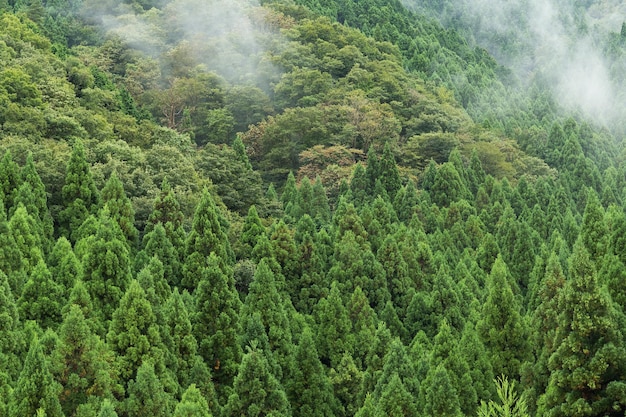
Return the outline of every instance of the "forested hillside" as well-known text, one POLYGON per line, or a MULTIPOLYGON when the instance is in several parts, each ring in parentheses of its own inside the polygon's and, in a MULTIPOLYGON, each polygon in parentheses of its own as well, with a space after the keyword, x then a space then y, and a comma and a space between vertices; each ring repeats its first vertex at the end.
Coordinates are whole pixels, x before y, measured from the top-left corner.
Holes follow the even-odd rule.
MULTIPOLYGON (((482 37, 469 11, 454 21, 451 2, 426 2, 409 10, 399 0, 284 0, 256 3, 246 0, 0 1, 0 417, 221 416, 623 416, 626 411, 626 171, 622 109, 597 101, 601 114, 587 111, 584 96, 576 106, 562 99, 552 71, 538 59, 529 79, 513 66, 528 43, 504 53, 482 37)), ((578 35, 582 23, 594 24, 601 57, 611 63, 609 80, 623 86, 626 26, 598 30, 607 1, 586 4, 572 33, 578 35)), ((610 103, 620 103, 620 89, 610 103)))

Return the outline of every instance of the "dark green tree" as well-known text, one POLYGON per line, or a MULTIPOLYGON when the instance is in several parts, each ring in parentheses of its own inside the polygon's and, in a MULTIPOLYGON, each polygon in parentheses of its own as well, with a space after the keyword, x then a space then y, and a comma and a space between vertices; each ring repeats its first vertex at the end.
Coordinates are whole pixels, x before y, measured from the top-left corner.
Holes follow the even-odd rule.
POLYGON ((77 241, 71 234, 77 230, 86 218, 91 214, 95 214, 100 204, 100 197, 91 173, 90 166, 86 159, 83 144, 78 138, 74 143, 72 153, 66 169, 65 183, 62 189, 62 199, 64 208, 60 213, 60 226, 65 236, 69 238, 73 242, 77 241))
POLYGON ((206 399, 202 395, 200 391, 196 388, 195 384, 191 384, 184 393, 180 402, 176 406, 173 417, 210 417, 212 416, 206 399))
POLYGON ((391 199, 395 198, 396 194, 402 185, 399 173, 393 153, 389 142, 386 142, 383 151, 383 153, 378 163, 378 170, 379 170, 377 179, 381 180, 383 187, 391 199))
POLYGON ((230 396, 224 410, 224 416, 234 416, 255 417, 259 416, 276 417, 286 417, 291 416, 291 408, 282 386, 269 370, 267 361, 262 352, 251 350, 244 355, 237 377, 234 381, 234 392, 230 396))
POLYGON ((143 362, 137 371, 135 379, 129 382, 128 387, 128 396, 123 406, 126 416, 149 417, 163 417, 171 415, 173 402, 171 397, 165 392, 163 385, 155 373, 155 368, 153 363, 149 360, 143 362))
POLYGON ((316 337, 316 344, 319 355, 322 361, 334 368, 338 366, 345 352, 353 353, 354 344, 351 333, 352 327, 347 310, 343 303, 337 283, 333 281, 328 297, 320 300, 314 310, 313 315, 317 326, 316 337))
POLYGON ((199 283, 195 293, 196 304, 195 313, 192 317, 193 333, 198 343, 198 353, 212 369, 213 379, 219 394, 223 394, 226 387, 231 386, 241 359, 242 352, 237 339, 241 331, 240 317, 241 303, 234 285, 232 274, 225 275, 220 268, 216 253, 211 253, 207 262, 207 266, 200 271, 199 283))
POLYGON ((48 366, 41 344, 36 336, 35 336, 31 343, 24 365, 8 403, 8 416, 12 417, 35 416, 42 411, 46 416, 55 417, 63 417, 63 413, 58 397, 60 390, 59 384, 55 382, 48 366))
POLYGON ((110 217, 106 205, 100 214, 96 233, 93 239, 88 241, 86 251, 83 260, 83 270, 82 279, 90 295, 96 311, 100 314, 103 319, 109 320, 125 292, 131 277, 131 264, 127 241, 117 223, 110 217))
POLYGON ((234 265, 234 256, 227 235, 223 228, 225 222, 208 190, 204 189, 201 199, 195 211, 192 227, 185 244, 185 252, 186 256, 183 268, 183 276, 182 285, 191 291, 196 290, 202 269, 208 266, 207 261, 213 251, 216 255, 221 269, 225 272, 228 267, 234 265))
POLYGON ((287 392, 292 407, 293 415, 302 417, 315 416, 325 417, 338 415, 339 404, 333 393, 333 388, 318 357, 311 330, 306 326, 295 351, 295 362, 298 364, 288 385, 287 392))
POLYGON ((252 251, 256 245, 260 236, 266 232, 265 228, 262 224, 255 206, 253 204, 249 209, 246 218, 245 218, 240 240, 241 247, 237 256, 241 259, 252 257, 252 251))
POLYGON ((64 298, 68 297, 75 283, 82 275, 82 265, 76 256, 69 241, 65 237, 61 236, 57 241, 48 257, 47 265, 52 275, 54 281, 62 286, 64 290, 64 298))
POLYGON ((23 289, 22 294, 18 300, 18 309, 21 317, 25 320, 34 320, 44 329, 51 327, 55 327, 61 322, 61 308, 65 302, 65 289, 54 281, 50 272, 44 262, 40 261, 33 270, 23 289))
POLYGON ((117 222, 129 245, 132 251, 136 248, 137 244, 138 232, 134 225, 135 219, 134 209, 130 200, 125 193, 123 184, 118 177, 117 173, 113 172, 105 184, 101 194, 102 201, 108 208, 111 219, 117 222))
POLYGON ((582 416, 613 415, 623 412, 626 405, 622 394, 626 388, 624 381, 624 361, 626 357, 621 330, 618 325, 617 314, 606 289, 599 286, 595 268, 581 236, 575 245, 570 260, 569 278, 566 282, 559 300, 559 314, 556 321, 555 350, 548 362, 550 373, 548 385, 545 394, 539 399, 538 414, 549 416, 576 415, 582 416))
POLYGON ((425 403, 424 412, 426 416, 430 416, 460 417, 462 416, 458 394, 455 389, 450 380, 449 373, 443 364, 439 364, 438 366, 430 368, 426 378, 423 383, 424 397, 425 403))
MULTIPOLYGON (((178 251, 168 237, 166 229, 162 223, 157 223, 150 232, 143 236, 143 250, 146 259, 150 259, 155 256, 162 262, 164 271, 163 271, 165 279, 170 286, 176 286, 180 285, 182 267, 179 260, 178 251)), ((138 253, 137 258, 141 257, 138 253)))
POLYGON ((0 163, 0 188, 2 192, 5 214, 14 207, 14 200, 21 183, 22 183, 21 173, 17 163, 14 162, 10 151, 6 151, 0 163))
POLYGON ((494 374, 503 375, 517 379, 520 374, 520 367, 525 360, 529 359, 530 349, 529 340, 529 329, 524 317, 521 313, 521 307, 511 288, 507 267, 503 260, 499 256, 495 262, 487 282, 487 290, 488 294, 482 308, 481 317, 476 326, 479 335, 491 357, 494 374))
POLYGON ((588 189, 587 198, 587 202, 583 216, 583 220, 580 232, 580 235, 592 261, 598 263, 607 252, 609 234, 608 229, 604 220, 604 210, 600 204, 597 195, 594 191, 588 189))

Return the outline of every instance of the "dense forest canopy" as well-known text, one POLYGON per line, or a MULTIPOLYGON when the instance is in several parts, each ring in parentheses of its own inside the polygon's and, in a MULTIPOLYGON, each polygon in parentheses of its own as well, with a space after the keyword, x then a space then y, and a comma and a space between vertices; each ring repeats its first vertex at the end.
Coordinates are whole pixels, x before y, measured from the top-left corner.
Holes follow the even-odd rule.
POLYGON ((622 416, 626 410, 626 211, 624 92, 626 28, 623 6, 610 1, 505 3, 488 8, 480 1, 318 0, 127 0, 79 1, 0 0, 0 417, 47 416, 482 416, 622 416))

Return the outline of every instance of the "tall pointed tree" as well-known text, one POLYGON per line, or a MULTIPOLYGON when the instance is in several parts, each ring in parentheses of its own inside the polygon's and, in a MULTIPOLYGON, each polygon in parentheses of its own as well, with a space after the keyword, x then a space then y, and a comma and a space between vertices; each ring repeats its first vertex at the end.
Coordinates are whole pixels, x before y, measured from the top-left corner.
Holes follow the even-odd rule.
POLYGON ((101 194, 102 198, 102 202, 108 206, 111 219, 117 222, 128 243, 131 250, 135 249, 137 245, 138 232, 134 225, 135 217, 134 209, 130 200, 125 193, 123 184, 118 177, 116 172, 113 172, 105 184, 101 194))
POLYGON ((209 410, 209 407, 206 399, 202 395, 200 391, 196 388, 195 384, 191 384, 187 389, 183 395, 181 400, 176 407, 174 412, 173 417, 211 417, 212 415, 209 410))
POLYGON ((21 173, 17 164, 14 162, 10 151, 6 151, 0 163, 0 191, 2 191, 1 196, 3 196, 4 210, 9 211, 14 205, 14 200, 20 185, 22 182, 21 173))
POLYGON ((626 374, 626 351, 621 330, 618 325, 617 314, 606 289, 601 287, 598 283, 596 272, 582 237, 575 244, 570 260, 569 280, 566 281, 559 303, 559 315, 556 321, 555 350, 548 362, 550 374, 547 390, 539 401, 538 414, 549 416, 573 415, 582 416, 615 415, 624 413, 626 406, 623 394, 626 390, 625 378, 626 374))
POLYGON ((213 377, 218 393, 223 394, 225 387, 232 385, 241 358, 242 352, 237 339, 241 331, 240 317, 241 303, 237 292, 234 286, 234 280, 231 272, 228 276, 220 269, 218 257, 212 252, 207 261, 207 266, 200 271, 199 283, 195 293, 196 302, 195 313, 192 320, 193 324, 193 333, 197 340, 199 347, 198 352, 212 369, 213 377))
POLYGON ((208 266, 207 261, 213 251, 216 255, 221 269, 225 272, 228 267, 234 264, 234 255, 230 246, 226 233, 223 229, 225 222, 208 190, 205 188, 195 212, 192 227, 185 244, 186 259, 183 268, 183 286, 191 291, 195 290, 203 268, 208 266))
POLYGON ((73 243, 76 239, 72 237, 72 232, 78 229, 84 220, 91 214, 95 214, 100 203, 100 196, 94 181, 90 170, 90 166, 86 159, 83 144, 78 138, 74 143, 73 150, 69 161, 66 170, 65 184, 62 189, 62 197, 64 209, 60 212, 60 224, 64 233, 73 243))
POLYGON ((8 417, 36 416, 42 409, 46 416, 55 417, 63 417, 63 413, 58 398, 60 388, 59 384, 55 382, 50 371, 39 340, 35 337, 31 343, 29 351, 19 378, 9 400, 8 409, 8 417))

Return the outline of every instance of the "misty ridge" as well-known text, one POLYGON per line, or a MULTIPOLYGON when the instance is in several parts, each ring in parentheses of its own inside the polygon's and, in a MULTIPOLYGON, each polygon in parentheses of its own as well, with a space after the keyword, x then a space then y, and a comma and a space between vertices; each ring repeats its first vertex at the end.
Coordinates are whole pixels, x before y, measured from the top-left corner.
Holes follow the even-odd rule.
MULTIPOLYGON (((89 1, 85 2, 82 12, 83 17, 100 26, 110 35, 116 36, 132 47, 155 59, 167 59, 167 54, 179 54, 168 59, 187 59, 190 65, 202 65, 206 70, 215 72, 231 83, 244 84, 268 84, 263 81, 277 72, 270 63, 264 60, 265 51, 264 42, 265 29, 253 18, 259 11, 259 3, 254 0, 176 0, 163 4, 142 4, 144 9, 117 2, 105 2, 98 4, 89 1)), ((162 74, 164 78, 170 78, 176 74, 162 74)))
POLYGON ((453 27, 461 32, 473 43, 488 50, 501 64, 513 71, 522 88, 527 89, 534 86, 550 90, 561 107, 568 112, 578 113, 597 124, 608 126, 623 120, 626 110, 622 105, 626 90, 623 78, 623 58, 612 56, 606 51, 610 36, 620 32, 621 25, 626 19, 626 7, 620 1, 588 1, 584 4, 575 5, 568 1, 554 0, 522 0, 499 2, 484 0, 441 1, 419 2, 411 0, 402 0, 408 8, 426 13, 436 18, 446 27, 453 27))

